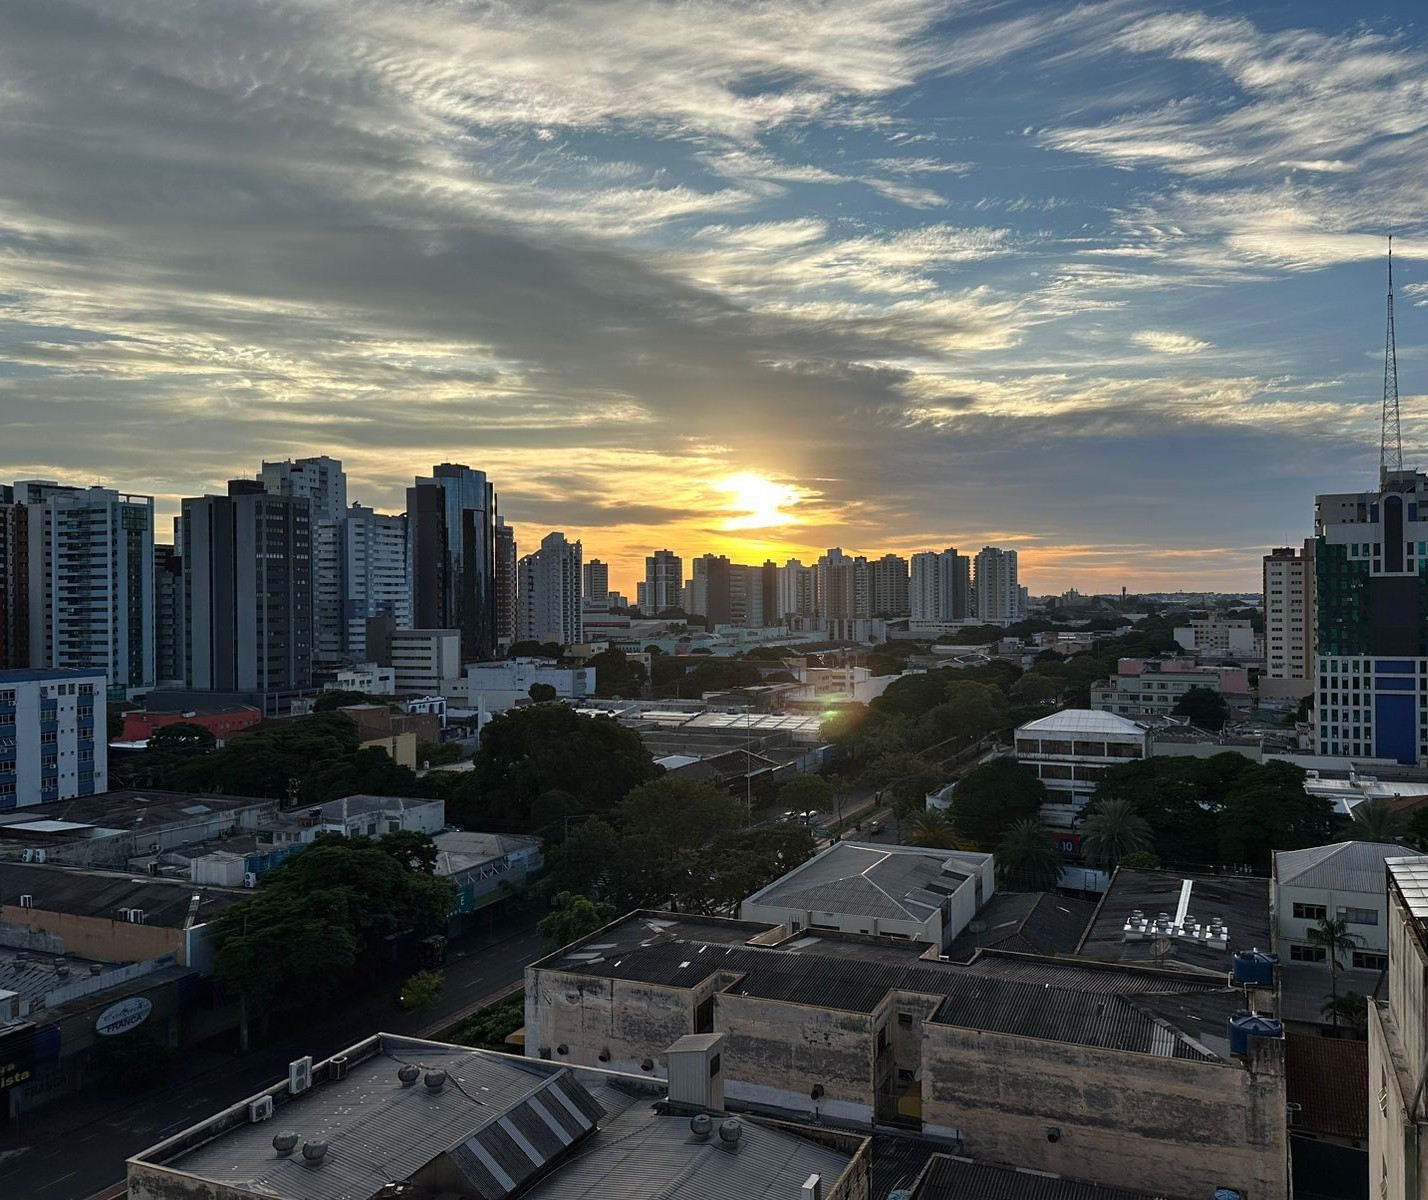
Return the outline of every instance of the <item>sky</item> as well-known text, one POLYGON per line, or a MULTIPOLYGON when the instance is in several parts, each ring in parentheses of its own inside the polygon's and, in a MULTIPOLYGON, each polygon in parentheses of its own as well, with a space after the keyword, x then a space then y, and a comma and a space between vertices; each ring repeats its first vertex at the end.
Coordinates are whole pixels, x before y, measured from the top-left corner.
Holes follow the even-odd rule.
POLYGON ((1384 345, 1385 235, 1393 232, 1405 462, 1428 458, 1428 34, 1417 6, 1305 2, 1180 5, 899 0, 518 0, 209 0, 0 0, 0 480, 51 477, 153 494, 161 515, 270 459, 326 453, 344 460, 352 500, 399 512, 412 477, 450 460, 488 471, 523 549, 558 527, 612 566, 612 584, 630 591, 652 549, 809 561, 830 545, 871 554, 990 544, 1016 549, 1030 590, 1258 589, 1260 555, 1310 534, 1314 493, 1371 488, 1377 476, 1384 345))

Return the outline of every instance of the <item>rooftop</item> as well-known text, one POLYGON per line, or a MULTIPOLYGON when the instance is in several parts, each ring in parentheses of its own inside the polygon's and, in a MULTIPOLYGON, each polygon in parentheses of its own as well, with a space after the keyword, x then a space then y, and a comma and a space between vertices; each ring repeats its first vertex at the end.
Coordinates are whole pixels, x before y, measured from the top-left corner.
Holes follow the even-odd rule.
POLYGON ((923 922, 936 915, 944 899, 985 866, 991 855, 914 847, 839 842, 748 898, 744 904, 856 915, 887 920, 923 922))
POLYGON ((1412 916, 1420 922, 1428 921, 1428 858, 1422 856, 1390 858, 1385 860, 1385 867, 1412 916))
POLYGON ((1395 843, 1379 843, 1363 841, 1346 841, 1318 847, 1292 851, 1278 851, 1274 853, 1275 877, 1279 885, 1382 895, 1385 889, 1385 861, 1392 858, 1421 856, 1421 851, 1395 843))
POLYGON ((21 840, 38 843, 53 840, 72 840, 79 837, 95 837, 148 829, 167 824, 179 824, 195 818, 263 805, 276 811, 279 802, 273 799, 230 796, 216 796, 149 790, 118 790, 0 812, 0 840, 21 840))
POLYGON ((955 961, 967 961, 979 948, 997 949, 1037 955, 1070 955, 1075 952, 1097 909, 1096 901, 1071 898, 1054 893, 997 893, 977 912, 976 917, 948 949, 948 957, 955 961))
POLYGON ((151 877, 134 877, 124 873, 0 861, 0 905, 17 906, 21 895, 31 895, 33 909, 118 920, 120 909, 137 909, 143 911, 143 925, 181 929, 205 923, 241 897, 241 893, 191 885, 186 881, 172 881, 151 877))
POLYGON ((73 681, 84 679, 103 678, 106 672, 100 669, 16 668, 0 670, 0 684, 12 684, 28 682, 73 681))
POLYGON ((481 865, 517 852, 541 848, 540 838, 507 834, 468 832, 444 832, 433 835, 433 840, 438 850, 436 872, 438 876, 445 877, 475 868, 481 865))
POLYGON ((1095 918, 1076 952, 1080 958, 1119 963, 1157 966, 1166 970, 1201 973, 1223 978, 1230 968, 1234 951, 1270 948, 1269 880, 1243 876, 1200 876, 1167 871, 1143 871, 1118 868, 1100 904, 1095 918), (1209 937, 1207 927, 1217 920, 1222 923, 1224 938, 1209 937), (1163 917, 1165 928, 1158 930, 1142 927, 1163 917), (1133 930, 1127 927, 1133 920, 1141 923, 1133 930))
POLYGON ((691 989, 716 974, 727 976, 719 991, 862 1014, 873 1012, 892 991, 905 991, 942 998, 932 1021, 1074 1044, 1205 1061, 1223 1060, 1226 1022, 1238 999, 1216 980, 1175 973, 982 950, 970 963, 956 964, 936 958, 935 949, 835 933, 799 934, 779 941, 778 926, 645 912, 634 914, 534 964, 538 969, 691 989))
POLYGON ((946 1154, 936 1154, 930 1159, 911 1196, 911 1200, 1152 1200, 1150 1195, 1065 1178, 1037 1171, 989 1165, 946 1154))
POLYGON ((663 1090, 647 1080, 382 1034, 346 1052, 346 1073, 339 1080, 324 1063, 313 1069, 313 1087, 292 1097, 284 1084, 269 1091, 277 1108, 272 1120, 250 1123, 245 1102, 129 1160, 131 1176, 151 1164, 248 1195, 285 1200, 350 1200, 381 1195, 461 1195, 497 1200, 519 1193, 531 1200, 617 1195, 623 1200, 745 1200, 758 1195, 797 1196, 803 1180, 817 1173, 832 1187, 853 1156, 757 1120, 741 1119, 737 1143, 693 1133, 688 1116, 672 1114, 659 1105, 663 1090), (296 1136, 295 1153, 277 1153, 273 1137, 290 1129, 296 1136), (399 1080, 400 1069, 419 1068, 410 1086, 399 1080), (302 1151, 318 1141, 326 1150, 315 1160, 302 1151), (424 1190, 399 1189, 405 1180, 424 1190))
POLYGON ((1292 1121, 1295 1130, 1368 1141, 1369 1102, 1368 1061, 1368 1043, 1358 1040, 1289 1034, 1286 1038, 1286 1086, 1288 1102, 1300 1106, 1292 1121))
POLYGON ((1086 709, 1066 709, 1020 726, 1017 733, 1118 735, 1144 738, 1146 731, 1146 725, 1112 713, 1086 709))

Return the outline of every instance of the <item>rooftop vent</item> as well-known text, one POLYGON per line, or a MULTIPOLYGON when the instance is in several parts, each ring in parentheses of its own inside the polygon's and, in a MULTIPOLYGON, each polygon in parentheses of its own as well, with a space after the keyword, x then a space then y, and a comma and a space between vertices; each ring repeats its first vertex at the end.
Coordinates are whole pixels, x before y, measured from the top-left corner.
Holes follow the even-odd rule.
POLYGON ((809 1176, 802 1185, 800 1193, 800 1200, 822 1200, 821 1176, 815 1173, 809 1176))
POLYGON ((424 1080, 426 1088, 433 1092, 440 1092, 444 1087, 448 1078, 447 1071, 438 1069, 426 1073, 424 1080))
POLYGON ((414 1086, 422 1074, 420 1070, 416 1065, 408 1064, 401 1067, 397 1074, 402 1087, 407 1088, 414 1086))
POLYGON ((327 1141, 320 1139, 311 1139, 303 1143, 302 1150, 303 1157, 308 1163, 317 1164, 324 1159, 329 1147, 327 1141))
POLYGON ((742 1135, 742 1124, 737 1118, 729 1118, 719 1124, 719 1137, 726 1146, 734 1147, 739 1143, 742 1135))
POLYGON ((333 1055, 329 1060, 329 1078, 333 1080, 343 1080, 346 1076, 348 1059, 346 1055, 333 1055))
POLYGON ((279 1156, 286 1156, 291 1154, 297 1146, 300 1140, 299 1133, 289 1130, 280 1132, 272 1137, 272 1145, 279 1156))
POLYGON ((706 1140, 711 1136, 713 1128, 712 1118, 706 1113, 698 1113, 690 1119, 690 1128, 693 1135, 700 1140, 706 1140))

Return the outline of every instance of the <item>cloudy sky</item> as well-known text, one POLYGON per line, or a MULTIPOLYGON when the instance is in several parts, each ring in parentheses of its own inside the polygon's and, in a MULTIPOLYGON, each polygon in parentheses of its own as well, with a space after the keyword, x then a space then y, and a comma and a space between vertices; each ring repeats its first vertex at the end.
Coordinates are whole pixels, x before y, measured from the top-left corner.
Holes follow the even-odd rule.
POLYGON ((409 478, 446 459, 487 469, 524 546, 562 527, 628 587, 649 549, 724 550, 739 559, 996 544, 1019 550, 1031 590, 1256 586, 1263 549, 1307 535, 1315 490, 1357 490, 1376 479, 1383 351, 1384 233, 1394 231, 1406 459, 1421 464, 1428 435, 1428 30, 1400 6, 1315 2, 1181 6, 913 0, 518 0, 207 0, 0 0, 0 479, 59 476, 155 494, 161 514, 267 459, 329 452, 346 462, 352 498, 400 512, 409 478))

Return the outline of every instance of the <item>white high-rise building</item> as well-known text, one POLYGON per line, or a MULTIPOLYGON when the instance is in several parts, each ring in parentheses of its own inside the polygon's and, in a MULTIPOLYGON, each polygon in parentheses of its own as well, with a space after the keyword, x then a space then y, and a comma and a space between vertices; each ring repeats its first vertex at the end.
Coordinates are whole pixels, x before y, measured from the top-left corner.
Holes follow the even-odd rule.
POLYGON ((1310 539, 1302 553, 1291 547, 1275 549, 1263 558, 1263 581, 1265 613, 1264 651, 1266 659, 1266 674, 1269 678, 1307 681, 1311 679, 1313 666, 1314 603, 1314 543, 1310 539))
POLYGON ((785 565, 777 569, 778 602, 779 610, 776 617, 781 621, 793 617, 812 617, 816 612, 815 567, 803 565, 798 559, 790 559, 785 565))
POLYGON ((609 565, 601 560, 592 558, 584 563, 582 570, 582 578, 583 598, 604 603, 608 599, 610 591, 609 584, 609 565))
POLYGON ((570 542, 557 530, 544 538, 538 551, 521 559, 518 574, 520 591, 518 599, 518 640, 531 640, 569 645, 579 643, 582 638, 582 547, 580 541, 570 542))
POLYGON ((911 619, 921 621, 950 622, 970 617, 971 599, 971 562, 953 547, 940 552, 925 552, 912 555, 909 599, 911 619))
POLYGON ((154 510, 152 497, 124 494, 104 487, 80 487, 33 480, 15 483, 15 501, 27 507, 29 643, 29 662, 36 667, 104 672, 111 687, 137 690, 152 687, 155 681, 154 587, 154 510))
POLYGON ((856 575, 855 560, 837 547, 828 549, 817 561, 814 567, 815 597, 818 615, 826 619, 844 619, 857 617, 856 575))
POLYGON ((325 455, 301 459, 262 463, 260 478, 264 492, 309 500, 311 507, 313 637, 313 662, 332 664, 342 660, 347 632, 344 617, 345 602, 343 573, 345 545, 341 525, 347 514, 347 479, 340 462, 325 455))
POLYGON ((1008 625, 1021 619, 1021 596, 1017 573, 1017 551, 987 546, 976 554, 973 566, 973 591, 976 610, 975 615, 982 623, 1008 625))
POLYGON ((405 515, 383 515, 354 502, 340 525, 343 598, 343 654, 355 661, 367 661, 366 622, 370 617, 391 616, 397 629, 409 629, 412 623, 412 590, 407 523, 405 515))
POLYGON ((643 598, 640 602, 641 609, 652 616, 666 609, 679 609, 683 607, 683 565, 681 557, 663 548, 645 559, 646 568, 643 598))

